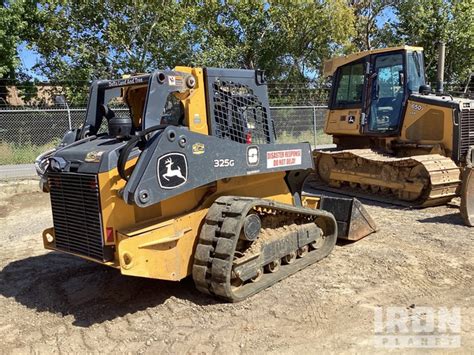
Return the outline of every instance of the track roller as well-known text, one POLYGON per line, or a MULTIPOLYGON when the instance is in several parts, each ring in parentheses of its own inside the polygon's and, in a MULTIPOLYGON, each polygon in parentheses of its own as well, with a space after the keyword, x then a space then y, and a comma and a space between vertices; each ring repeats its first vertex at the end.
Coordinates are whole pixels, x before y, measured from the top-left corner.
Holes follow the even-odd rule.
POLYGON ((398 157, 381 154, 369 149, 354 149, 328 152, 319 151, 315 152, 315 161, 316 169, 319 180, 315 188, 348 195, 392 203, 420 207, 426 207, 445 204, 457 196, 457 192, 460 185, 460 170, 450 158, 437 154, 433 154, 405 157, 398 157))
POLYGON ((332 251, 337 238, 337 224, 332 214, 325 211, 293 206, 262 199, 228 196, 217 199, 209 210, 201 231, 195 254, 193 269, 193 278, 198 290, 234 302, 242 300, 268 287, 305 267, 322 259, 332 251))

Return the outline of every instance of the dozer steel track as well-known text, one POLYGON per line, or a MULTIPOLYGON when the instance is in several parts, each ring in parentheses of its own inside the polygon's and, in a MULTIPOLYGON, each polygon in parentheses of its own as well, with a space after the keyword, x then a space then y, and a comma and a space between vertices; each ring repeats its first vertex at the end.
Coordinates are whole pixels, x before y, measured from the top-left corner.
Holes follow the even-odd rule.
MULTIPOLYGON (((413 207, 427 207, 445 204, 459 194, 460 180, 460 170, 451 159, 437 154, 406 157, 395 157, 381 154, 369 149, 355 149, 331 152, 315 152, 316 169, 320 180, 330 188, 337 188, 338 193, 360 196, 365 196, 369 199, 383 200, 413 207), (393 201, 394 197, 398 201, 393 201)), ((320 189, 325 189, 321 186, 316 187, 320 189)))
POLYGON ((202 292, 214 295, 232 302, 240 301, 266 288, 303 268, 320 260, 329 254, 335 245, 337 234, 337 226, 334 217, 328 212, 293 206, 262 199, 230 196, 217 199, 209 210, 202 228, 194 259, 193 278, 197 288, 202 292), (244 238, 246 219, 252 220, 257 219, 261 221, 254 230, 258 236, 252 242, 244 238))

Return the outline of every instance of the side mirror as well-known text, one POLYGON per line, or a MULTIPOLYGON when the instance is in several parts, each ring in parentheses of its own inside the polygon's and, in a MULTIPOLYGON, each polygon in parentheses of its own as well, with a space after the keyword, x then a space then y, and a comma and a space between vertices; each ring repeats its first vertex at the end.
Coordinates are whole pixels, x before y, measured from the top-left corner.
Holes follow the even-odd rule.
POLYGON ((431 93, 432 91, 431 87, 428 85, 424 84, 419 87, 419 93, 425 95, 427 95, 431 93))

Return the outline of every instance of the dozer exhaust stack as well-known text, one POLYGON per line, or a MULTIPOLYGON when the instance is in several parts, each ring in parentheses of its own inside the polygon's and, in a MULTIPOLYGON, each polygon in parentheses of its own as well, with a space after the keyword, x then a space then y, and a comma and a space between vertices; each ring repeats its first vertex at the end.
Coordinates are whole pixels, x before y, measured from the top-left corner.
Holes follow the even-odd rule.
POLYGON ((437 73, 436 94, 441 95, 443 94, 444 90, 444 81, 445 59, 445 43, 443 42, 439 42, 438 45, 438 60, 437 73))
POLYGON ((473 165, 474 157, 474 145, 472 148, 471 146, 467 155, 467 164, 462 174, 461 208, 460 209, 464 222, 467 226, 474 227, 474 169, 473 165))
POLYGON ((338 228, 338 239, 342 239, 355 241, 377 231, 377 228, 375 223, 360 201, 355 198, 343 198, 339 197, 321 196, 320 209, 324 210, 333 214, 337 222, 338 228))

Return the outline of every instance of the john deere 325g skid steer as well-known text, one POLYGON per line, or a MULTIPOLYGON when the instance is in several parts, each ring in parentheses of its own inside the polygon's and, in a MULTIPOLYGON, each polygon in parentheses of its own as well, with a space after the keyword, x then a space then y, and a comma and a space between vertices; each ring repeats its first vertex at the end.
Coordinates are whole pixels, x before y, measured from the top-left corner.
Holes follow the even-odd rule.
POLYGON ((198 290, 232 301, 238 301, 327 256, 332 250, 337 238, 358 239, 374 231, 374 223, 357 200, 301 196, 303 182, 314 166, 309 143, 276 144, 273 122, 269 113, 266 85, 261 71, 178 67, 171 71, 159 71, 124 79, 95 81, 91 88, 85 122, 80 128, 66 133, 59 147, 40 156, 36 162, 44 192, 50 192, 54 227, 43 231, 44 248, 64 252, 119 269, 122 274, 167 280, 181 280, 191 274, 198 290), (113 112, 111 103, 118 100, 128 106, 127 114, 113 112))

